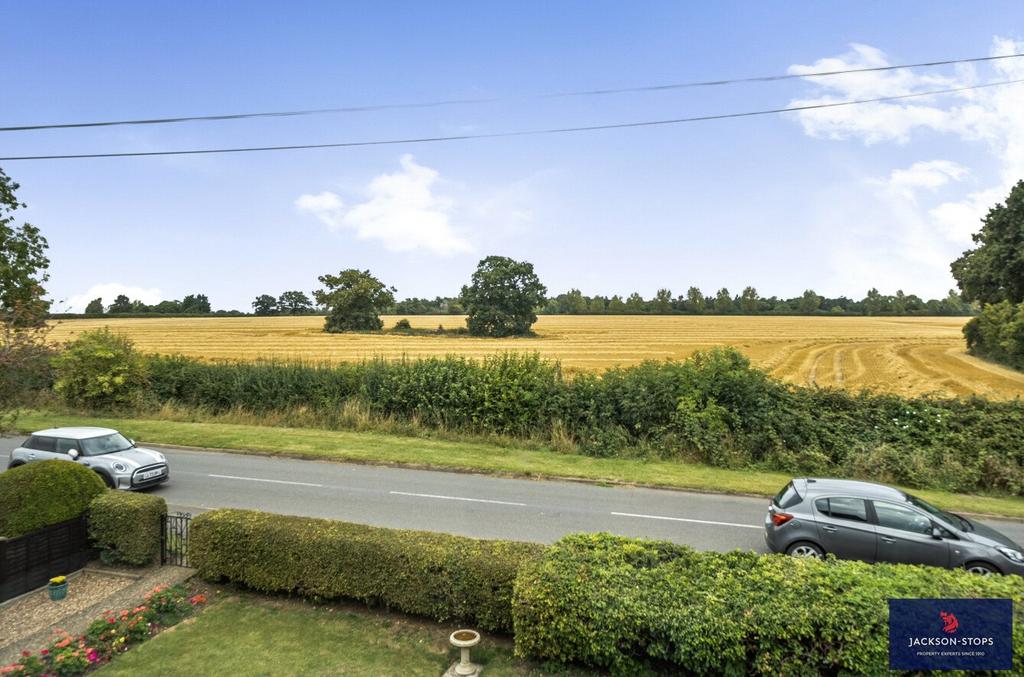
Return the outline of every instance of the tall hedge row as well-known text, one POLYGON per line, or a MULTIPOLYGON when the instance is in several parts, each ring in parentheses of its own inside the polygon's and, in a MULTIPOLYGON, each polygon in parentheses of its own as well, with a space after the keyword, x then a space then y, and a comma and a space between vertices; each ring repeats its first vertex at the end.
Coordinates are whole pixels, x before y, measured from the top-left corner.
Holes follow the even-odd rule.
POLYGON ((13 468, 0 474, 0 536, 12 538, 79 517, 86 512, 91 501, 97 496, 107 491, 104 482, 94 471, 80 464, 67 461, 53 460, 32 463, 13 468))
POLYGON ((203 513, 192 520, 188 557, 201 576, 211 580, 227 580, 263 592, 288 593, 324 599, 348 598, 442 621, 462 620, 486 630, 510 631, 512 627, 511 610, 512 588, 520 563, 540 555, 543 546, 505 541, 487 541, 434 533, 390 529, 312 518, 284 516, 245 510, 224 509, 203 513))
POLYGON ((157 495, 111 491, 94 498, 89 507, 89 535, 95 546, 100 549, 103 561, 108 564, 125 564, 133 566, 141 566, 151 564, 160 556, 161 538, 164 516, 168 513, 165 499, 157 495))
POLYGON ((717 349, 680 361, 653 362, 591 374, 564 377, 557 364, 532 355, 501 354, 479 362, 456 357, 325 365, 267 362, 245 363, 208 363, 181 357, 149 358, 149 396, 158 403, 174 402, 220 412, 237 407, 262 413, 300 407, 327 412, 339 410, 347 401, 358 400, 378 414, 459 430, 521 436, 568 432, 583 453, 598 456, 641 455, 688 460, 728 467, 752 467, 810 474, 836 474, 965 492, 987 490, 1024 494, 1024 401, 996 402, 981 399, 908 398, 796 387, 774 380, 733 349, 717 349))
MULTIPOLYGON (((905 565, 870 564, 836 560, 820 561, 736 551, 728 554, 693 551, 685 546, 599 534, 568 536, 549 548, 541 559, 524 562, 515 586, 513 614, 517 654, 524 657, 581 663, 620 675, 667 674, 795 675, 888 674, 888 598, 1011 598, 1015 601, 1014 645, 1024 648, 1024 580, 1016 576, 981 577, 964 571, 905 565)), ((1014 655, 1015 674, 1024 674, 1024 650, 1014 655)))

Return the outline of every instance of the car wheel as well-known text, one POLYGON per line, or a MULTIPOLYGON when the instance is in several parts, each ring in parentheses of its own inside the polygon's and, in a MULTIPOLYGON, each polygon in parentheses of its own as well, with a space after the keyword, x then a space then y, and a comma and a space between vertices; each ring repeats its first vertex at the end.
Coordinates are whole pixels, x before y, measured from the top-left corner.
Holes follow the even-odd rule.
POLYGON ((819 546, 813 543, 804 541, 791 544, 786 550, 786 554, 794 557, 807 558, 822 559, 825 554, 823 549, 819 546))
POLYGON ((110 489, 114 489, 115 487, 114 483, 109 476, 104 473, 105 472, 96 471, 97 473, 103 481, 106 486, 110 489))
POLYGON ((965 569, 970 573, 985 576, 994 575, 1000 573, 997 569, 991 565, 984 562, 970 562, 965 565, 965 569))
POLYGON ((20 461, 12 461, 8 464, 7 469, 11 469, 24 465, 24 462, 20 461))

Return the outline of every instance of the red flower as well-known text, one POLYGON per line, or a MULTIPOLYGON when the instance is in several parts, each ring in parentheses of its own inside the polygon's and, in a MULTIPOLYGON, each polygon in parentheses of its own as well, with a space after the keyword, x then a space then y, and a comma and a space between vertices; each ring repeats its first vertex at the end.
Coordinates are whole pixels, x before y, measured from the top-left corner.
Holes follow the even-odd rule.
POLYGON ((40 651, 40 655, 45 656, 49 654, 49 650, 47 649, 43 649, 40 651))

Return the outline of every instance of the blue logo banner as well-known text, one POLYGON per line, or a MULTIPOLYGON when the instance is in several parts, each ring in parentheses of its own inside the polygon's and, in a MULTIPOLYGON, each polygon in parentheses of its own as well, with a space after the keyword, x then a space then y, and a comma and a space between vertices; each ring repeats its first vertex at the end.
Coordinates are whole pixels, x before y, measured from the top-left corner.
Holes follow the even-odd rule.
POLYGON ((1012 670, 1013 651, 1012 640, 1012 599, 890 599, 889 604, 889 668, 898 670, 1012 670))

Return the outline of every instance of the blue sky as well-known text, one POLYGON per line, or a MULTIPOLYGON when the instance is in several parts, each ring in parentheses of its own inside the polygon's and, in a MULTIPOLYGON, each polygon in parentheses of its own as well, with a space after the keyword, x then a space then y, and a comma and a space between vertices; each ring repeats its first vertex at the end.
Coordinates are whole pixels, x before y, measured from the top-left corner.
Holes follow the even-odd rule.
MULTIPOLYGON (((693 283, 708 291, 754 285, 762 294, 795 295, 810 287, 822 294, 860 296, 871 286, 941 297, 952 285, 947 264, 965 248, 980 216, 1024 171, 1024 84, 965 93, 817 112, 581 134, 259 154, 2 163, 30 207, 23 214, 51 240, 52 295, 73 307, 122 290, 150 302, 205 291, 216 307, 247 309, 256 294, 315 288, 318 274, 367 267, 405 296, 455 295, 482 256, 494 253, 531 260, 552 294, 576 287, 587 293, 651 294, 661 286, 681 294, 693 283)), ((279 3, 4 3, 0 60, 6 65, 0 119, 4 125, 326 107, 463 98, 501 98, 495 103, 308 117, 0 134, 0 156, 307 143, 495 132, 712 114, 954 87, 1024 76, 1024 58, 979 65, 595 97, 537 99, 536 94, 922 61, 1024 51, 1024 6, 1018 2, 770 3, 451 2, 279 3)))

